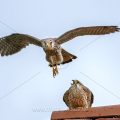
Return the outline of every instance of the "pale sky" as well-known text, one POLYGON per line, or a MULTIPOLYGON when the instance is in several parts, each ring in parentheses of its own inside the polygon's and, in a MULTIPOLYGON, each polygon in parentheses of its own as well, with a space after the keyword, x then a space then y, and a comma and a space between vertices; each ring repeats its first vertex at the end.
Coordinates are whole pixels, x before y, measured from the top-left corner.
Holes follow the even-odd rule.
MULTIPOLYGON (((120 77, 120 33, 109 34, 111 35, 99 36, 90 36, 78 37, 73 40, 62 45, 63 48, 76 55, 79 58, 70 63, 59 67, 59 75, 55 78, 52 77, 52 72, 47 63, 45 59, 45 54, 41 48, 31 45, 17 54, 7 57, 0 57, 0 119, 3 120, 45 120, 49 120, 51 115, 52 111, 60 110, 64 110, 68 109, 64 103, 62 99, 64 93, 70 86, 72 79, 78 79, 92 91, 94 95, 94 102, 93 106, 98 106, 120 104, 120 89, 119 85, 120 77)), ((10 34, 15 32, 29 34, 42 39, 49 37, 57 37, 59 36, 68 30, 83 26, 110 25, 116 25, 120 27, 120 0, 53 0, 1 0, 0 5, 0 36, 2 37, 10 34)))

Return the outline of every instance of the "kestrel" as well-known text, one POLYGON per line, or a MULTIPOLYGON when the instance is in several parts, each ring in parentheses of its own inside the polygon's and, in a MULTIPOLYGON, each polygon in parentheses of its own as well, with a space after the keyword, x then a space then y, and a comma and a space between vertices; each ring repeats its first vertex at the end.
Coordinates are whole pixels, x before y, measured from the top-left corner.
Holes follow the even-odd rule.
POLYGON ((46 54, 46 59, 49 63, 49 66, 51 66, 53 71, 53 77, 54 77, 58 74, 58 70, 57 65, 68 63, 72 61, 72 60, 77 58, 76 56, 68 52, 61 47, 61 43, 62 44, 66 42, 71 40, 76 37, 86 35, 101 35, 113 33, 120 30, 119 29, 117 26, 94 26, 92 27, 83 27, 74 29, 67 32, 63 34, 59 37, 57 38, 53 38, 39 39, 32 36, 26 34, 22 34, 16 33, 0 38, 0 52, 1 56, 6 56, 14 54, 18 52, 23 48, 30 44, 33 44, 37 46, 42 47, 44 51, 46 54))
POLYGON ((71 86, 65 93, 63 97, 63 100, 65 103, 69 108, 70 109, 81 109, 90 108, 92 105, 94 98, 94 97, 91 91, 79 81, 77 80, 72 80, 73 82, 71 85, 71 86))

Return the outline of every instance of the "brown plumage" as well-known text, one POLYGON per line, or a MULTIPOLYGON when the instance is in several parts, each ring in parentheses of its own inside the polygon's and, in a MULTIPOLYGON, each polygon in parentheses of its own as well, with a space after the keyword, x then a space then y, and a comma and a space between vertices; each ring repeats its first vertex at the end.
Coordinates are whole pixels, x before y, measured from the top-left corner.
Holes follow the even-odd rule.
POLYGON ((63 100, 65 103, 69 108, 70 109, 83 109, 91 107, 94 99, 94 97, 91 91, 79 81, 77 80, 73 80, 73 83, 72 83, 70 88, 66 91, 63 97, 63 100))
POLYGON ((73 55, 62 48, 61 45, 62 44, 76 37, 86 35, 101 35, 113 33, 120 30, 119 29, 117 26, 94 26, 92 27, 83 27, 74 29, 69 31, 65 33, 59 37, 57 38, 53 38, 41 39, 41 40, 32 36, 24 34, 20 34, 16 33, 11 35, 0 38, 0 52, 1 56, 6 56, 14 54, 18 52, 27 46, 27 45, 32 44, 36 45, 37 46, 42 47, 44 51, 46 54, 46 59, 49 63, 49 67, 50 65, 53 69, 53 76, 56 76, 58 73, 57 65, 68 63, 72 61, 72 60, 78 58, 74 55, 73 55))
POLYGON ((67 32, 62 35, 58 38, 57 38, 56 42, 60 44, 61 44, 73 39, 74 38, 79 36, 90 35, 101 35, 113 33, 117 31, 119 31, 120 28, 116 27, 118 26, 94 26, 92 27, 83 27, 74 29, 67 32))

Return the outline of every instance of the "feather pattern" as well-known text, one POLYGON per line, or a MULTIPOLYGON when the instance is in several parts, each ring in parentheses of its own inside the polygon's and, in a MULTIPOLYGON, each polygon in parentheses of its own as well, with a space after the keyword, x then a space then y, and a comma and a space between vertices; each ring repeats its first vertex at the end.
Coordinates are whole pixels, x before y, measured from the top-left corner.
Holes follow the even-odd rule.
POLYGON ((117 26, 95 26, 91 27, 82 27, 71 30, 65 33, 56 39, 56 41, 59 45, 60 44, 64 43, 76 37, 86 35, 101 35, 113 33, 117 31, 119 31, 120 27, 119 29, 117 26))
POLYGON ((69 108, 70 109, 84 108, 88 108, 91 107, 92 103, 93 103, 94 97, 92 93, 87 87, 82 84, 77 80, 73 80, 73 84, 71 84, 71 86, 65 93, 63 97, 63 100, 65 103, 69 108))
POLYGON ((21 34, 16 34, 18 33, 14 34, 1 38, 0 39, 0 52, 1 56, 6 56, 4 55, 8 56, 6 55, 11 55, 18 52, 22 49, 29 45, 29 44, 33 44, 41 47, 42 45, 40 40, 36 38, 29 35, 21 34))

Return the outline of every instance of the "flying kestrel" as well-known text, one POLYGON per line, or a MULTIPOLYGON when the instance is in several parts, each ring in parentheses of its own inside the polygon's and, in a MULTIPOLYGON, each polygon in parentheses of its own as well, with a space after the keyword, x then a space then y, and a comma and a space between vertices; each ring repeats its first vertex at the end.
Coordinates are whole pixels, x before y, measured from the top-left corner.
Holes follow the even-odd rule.
POLYGON ((91 91, 79 81, 77 80, 72 80, 73 82, 71 85, 71 86, 65 93, 63 97, 63 100, 65 103, 69 108, 70 109, 81 109, 90 108, 92 105, 94 98, 94 97, 91 91))
POLYGON ((1 56, 6 56, 14 54, 18 52, 23 48, 30 44, 33 44, 37 46, 42 47, 44 51, 46 54, 46 59, 49 63, 49 66, 51 66, 53 71, 53 75, 54 77, 58 74, 58 70, 57 65, 68 63, 72 61, 72 60, 77 58, 76 56, 68 52, 61 47, 61 43, 62 44, 70 40, 71 40, 76 37, 86 35, 101 35, 113 33, 120 30, 119 29, 117 26, 94 26, 92 27, 83 27, 74 29, 69 31, 65 33, 59 37, 57 38, 53 38, 39 39, 29 35, 25 34, 19 34, 17 33, 13 34, 0 38, 0 52, 1 56))

